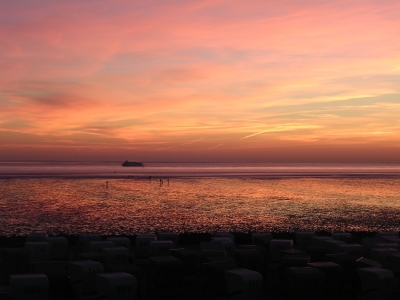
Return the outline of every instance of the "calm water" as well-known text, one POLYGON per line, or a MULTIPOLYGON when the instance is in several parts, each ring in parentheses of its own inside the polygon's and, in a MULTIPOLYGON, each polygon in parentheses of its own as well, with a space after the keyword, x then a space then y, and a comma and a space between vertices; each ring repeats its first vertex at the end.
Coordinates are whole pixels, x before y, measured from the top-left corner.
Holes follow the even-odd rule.
POLYGON ((0 235, 22 235, 33 232, 56 234, 60 233, 73 234, 94 232, 104 234, 133 234, 167 230, 178 232, 250 231, 272 231, 317 230, 340 231, 348 230, 371 231, 389 230, 400 231, 400 165, 340 165, 300 164, 288 165, 256 164, 145 164, 144 168, 123 168, 117 163, 84 164, 74 163, 57 164, 53 163, 0 163, 0 235))

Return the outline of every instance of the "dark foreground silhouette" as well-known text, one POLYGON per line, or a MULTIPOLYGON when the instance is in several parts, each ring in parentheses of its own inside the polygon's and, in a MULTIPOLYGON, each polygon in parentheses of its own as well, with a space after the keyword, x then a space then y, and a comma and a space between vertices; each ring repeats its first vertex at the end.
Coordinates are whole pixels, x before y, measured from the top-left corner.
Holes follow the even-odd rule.
POLYGON ((59 236, 55 237, 36 234, 25 236, 0 237, 0 299, 398 299, 400 295, 400 238, 397 232, 364 233, 356 232, 349 233, 307 232, 283 233, 243 233, 177 234, 170 232, 159 232, 151 234, 140 234, 133 236, 102 236, 95 234, 84 234, 76 236, 59 236))

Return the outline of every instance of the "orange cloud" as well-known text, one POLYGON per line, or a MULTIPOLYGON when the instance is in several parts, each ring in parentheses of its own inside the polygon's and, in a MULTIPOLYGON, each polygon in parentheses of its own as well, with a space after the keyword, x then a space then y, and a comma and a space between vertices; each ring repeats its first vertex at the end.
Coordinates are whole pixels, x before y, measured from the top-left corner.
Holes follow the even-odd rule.
MULTIPOLYGON (((0 120, 0 155, 6 159, 17 159, 10 149, 14 147, 45 147, 45 152, 71 148, 89 152, 96 149, 97 157, 107 159, 111 145, 119 155, 134 149, 149 159, 158 159, 161 149, 168 158, 181 157, 188 160, 249 159, 264 159, 263 152, 278 147, 288 148, 270 159, 291 160, 301 152, 309 159, 327 145, 334 148, 368 145, 375 149, 398 144, 400 128, 399 116, 400 42, 400 25, 397 19, 400 7, 397 1, 363 1, 345 2, 308 0, 299 2, 287 1, 170 1, 166 2, 154 1, 98 1, 92 2, 39 0, 32 4, 11 1, 3 4, 0 19, 0 120), (296 154, 291 149, 304 149, 296 154)), ((333 151, 325 151, 322 159, 329 160, 329 155, 338 159, 333 151)))

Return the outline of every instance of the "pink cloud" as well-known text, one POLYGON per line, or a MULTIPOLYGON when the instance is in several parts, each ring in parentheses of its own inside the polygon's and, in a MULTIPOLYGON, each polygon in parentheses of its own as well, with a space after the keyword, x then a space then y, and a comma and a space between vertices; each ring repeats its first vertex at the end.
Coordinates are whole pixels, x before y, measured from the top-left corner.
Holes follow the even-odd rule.
POLYGON ((321 141, 325 129, 332 143, 340 143, 349 134, 359 141, 391 142, 398 138, 397 134, 371 134, 363 130, 365 122, 376 125, 375 133, 398 132, 398 124, 391 117, 391 112, 398 113, 398 107, 383 107, 380 114, 372 114, 365 109, 361 115, 351 104, 352 117, 345 117, 336 111, 323 114, 318 108, 325 103, 358 99, 362 105, 367 98, 382 99, 387 95, 400 93, 397 80, 400 73, 399 4, 395 1, 238 1, 175 1, 46 1, 24 2, 8 1, 2 4, 0 17, 0 131, 47 136, 67 136, 70 143, 83 143, 77 135, 94 136, 97 144, 106 143, 111 135, 121 143, 134 141, 160 148, 160 144, 174 150, 196 138, 205 137, 198 149, 210 148, 209 153, 239 146, 237 140, 263 131, 250 141, 248 146, 262 149, 269 138, 278 145, 284 140, 292 143, 321 141), (268 133, 268 128, 295 123, 311 129, 292 132, 268 133), (290 108, 296 105, 308 105, 309 115, 291 114, 290 108))

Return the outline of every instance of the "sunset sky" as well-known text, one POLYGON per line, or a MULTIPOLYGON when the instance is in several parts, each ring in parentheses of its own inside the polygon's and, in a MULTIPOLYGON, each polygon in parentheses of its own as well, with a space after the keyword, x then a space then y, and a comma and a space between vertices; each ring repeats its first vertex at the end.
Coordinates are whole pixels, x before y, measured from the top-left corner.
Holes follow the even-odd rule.
POLYGON ((147 162, 153 161, 322 162, 353 162, 400 163, 400 2, 396 0, 362 0, 346 1, 326 0, 256 1, 226 0, 92 1, 14 0, 0 2, 0 161, 42 160, 93 161, 120 161, 127 158, 147 162))

